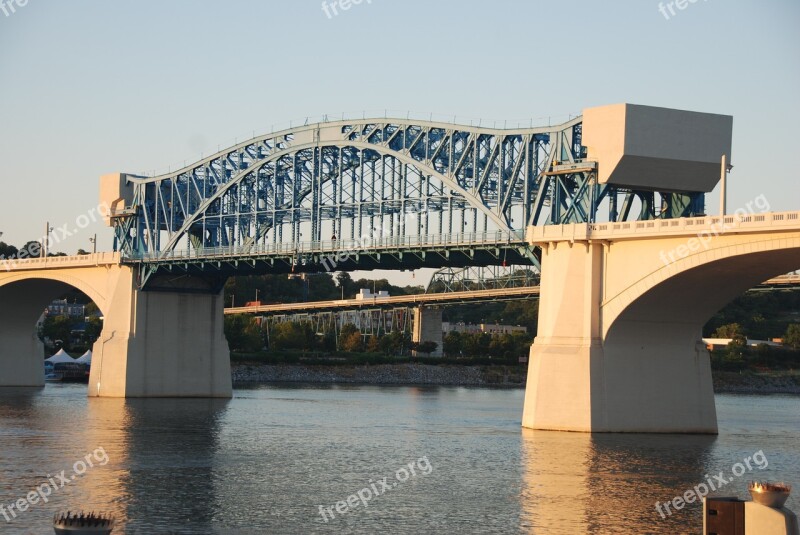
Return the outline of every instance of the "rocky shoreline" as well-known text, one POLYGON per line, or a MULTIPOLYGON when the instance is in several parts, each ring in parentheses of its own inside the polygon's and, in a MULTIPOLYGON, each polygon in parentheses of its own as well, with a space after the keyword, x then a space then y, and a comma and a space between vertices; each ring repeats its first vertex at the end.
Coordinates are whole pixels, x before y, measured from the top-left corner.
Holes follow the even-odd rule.
POLYGON ((713 372, 714 389, 716 393, 741 393, 764 394, 800 394, 800 376, 787 374, 778 375, 729 372, 713 372))
POLYGON ((345 366, 238 364, 232 366, 233 384, 286 382, 307 383, 333 383, 356 384, 397 385, 484 386, 523 387, 525 383, 524 370, 518 367, 494 366, 465 366, 413 364, 349 365, 345 366))
MULTIPOLYGON (((232 373, 234 384, 241 385, 257 383, 312 383, 398 385, 482 386, 524 388, 526 380, 525 371, 522 367, 502 366, 469 366, 431 365, 415 363, 397 364, 325 366, 321 365, 253 364, 233 364, 232 373)), ((729 372, 714 372, 713 377, 715 393, 800 394, 800 376, 787 374, 776 375, 729 372)))

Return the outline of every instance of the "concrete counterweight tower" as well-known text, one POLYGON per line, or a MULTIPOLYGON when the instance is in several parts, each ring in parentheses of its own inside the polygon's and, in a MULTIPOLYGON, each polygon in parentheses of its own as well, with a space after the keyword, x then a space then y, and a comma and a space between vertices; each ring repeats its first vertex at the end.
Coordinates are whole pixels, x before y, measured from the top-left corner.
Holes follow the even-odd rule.
MULTIPOLYGON (((528 228, 528 242, 542 248, 542 271, 538 334, 532 347, 522 425, 528 428, 593 432, 656 432, 717 433, 717 428, 709 356, 701 341, 704 318, 698 320, 693 313, 681 313, 688 307, 699 308, 682 291, 666 292, 659 302, 648 301, 647 293, 621 306, 614 297, 662 269, 671 269, 658 258, 664 247, 677 247, 692 236, 692 231, 666 242, 614 238, 608 231, 614 225, 593 223, 528 228), (649 314, 650 307, 661 307, 660 314, 649 314)), ((588 150, 587 159, 596 163, 597 182, 636 190, 710 192, 719 180, 721 156, 730 157, 732 117, 624 104, 589 109, 584 111, 583 144, 588 150)), ((622 233, 636 224, 623 223, 622 233)))

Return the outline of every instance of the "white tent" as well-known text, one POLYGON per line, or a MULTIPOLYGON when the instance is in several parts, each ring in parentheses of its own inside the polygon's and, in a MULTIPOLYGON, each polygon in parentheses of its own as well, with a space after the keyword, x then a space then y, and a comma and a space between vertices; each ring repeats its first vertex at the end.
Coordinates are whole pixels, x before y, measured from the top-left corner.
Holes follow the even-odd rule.
POLYGON ((49 358, 44 361, 55 365, 61 363, 71 363, 76 361, 70 356, 62 349, 55 354, 49 358))
POLYGON ((91 350, 87 350, 87 352, 79 358, 74 361, 77 363, 91 365, 92 356, 92 352, 91 350))

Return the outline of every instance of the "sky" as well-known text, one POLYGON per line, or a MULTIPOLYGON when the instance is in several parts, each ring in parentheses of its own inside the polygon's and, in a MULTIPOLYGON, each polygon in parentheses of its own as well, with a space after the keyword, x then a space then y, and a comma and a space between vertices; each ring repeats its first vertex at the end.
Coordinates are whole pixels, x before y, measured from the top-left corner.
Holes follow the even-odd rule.
MULTIPOLYGON (((344 11, 340 0, 156 0, 0 0, 0 240, 19 246, 42 237, 47 222, 57 230, 50 251, 92 250, 90 240, 97 233, 99 250, 111 250, 112 233, 96 215, 99 176, 113 172, 162 172, 244 139, 308 117, 358 112, 403 115, 407 112, 512 123, 556 123, 588 107, 624 102, 734 115, 734 131, 728 205, 730 212, 764 195, 773 211, 800 210, 800 181, 793 165, 800 113, 800 1, 688 0, 660 2, 649 0, 491 0, 364 0, 344 11)), ((707 195, 707 213, 718 213, 719 193, 707 195)), ((422 283, 407 273, 392 275, 395 282, 422 283)))

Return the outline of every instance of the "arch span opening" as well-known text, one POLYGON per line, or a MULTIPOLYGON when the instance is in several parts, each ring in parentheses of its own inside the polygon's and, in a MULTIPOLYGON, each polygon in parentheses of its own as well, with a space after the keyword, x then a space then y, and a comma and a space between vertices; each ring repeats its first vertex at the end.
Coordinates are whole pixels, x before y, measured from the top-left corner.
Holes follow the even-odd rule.
MULTIPOLYGON (((71 283, 49 278, 36 277, 30 278, 0 281, 0 371, 0 386, 42 386, 45 382, 45 369, 44 360, 61 348, 74 357, 78 357, 90 349, 102 332, 105 303, 99 298, 89 295, 97 293, 93 289, 80 282, 71 283)), ((76 368, 70 376, 79 380, 80 370, 76 368)))

